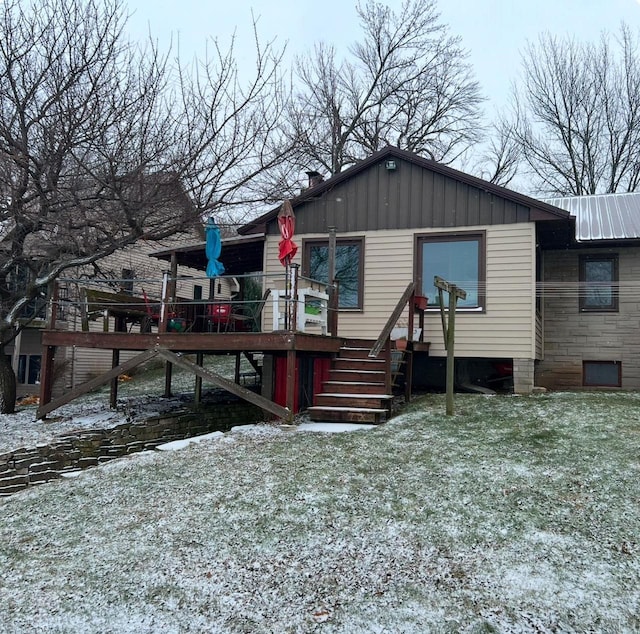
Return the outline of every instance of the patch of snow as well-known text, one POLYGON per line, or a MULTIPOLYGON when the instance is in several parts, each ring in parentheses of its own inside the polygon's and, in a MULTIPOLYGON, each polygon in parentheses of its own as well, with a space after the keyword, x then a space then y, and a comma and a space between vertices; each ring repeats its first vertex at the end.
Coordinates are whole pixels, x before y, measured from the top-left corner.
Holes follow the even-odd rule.
POLYGON ((80 476, 84 473, 83 470, 72 470, 74 471, 69 471, 63 472, 60 474, 62 478, 76 478, 80 476))
POLYGON ((376 425, 349 423, 333 423, 311 422, 306 423, 301 423, 298 427, 298 431, 307 432, 338 433, 358 431, 372 429, 376 427, 376 425))
POLYGON ((180 440, 173 441, 159 445, 156 448, 161 451, 175 451, 183 449, 192 444, 197 444, 203 441, 219 438, 224 436, 224 432, 219 431, 209 433, 180 440))
POLYGON ((142 420, 179 407, 181 403, 176 399, 160 399, 152 396, 133 396, 118 400, 118 410, 108 410, 108 397, 104 394, 92 394, 85 398, 75 401, 56 410, 43 420, 35 419, 37 406, 18 407, 14 415, 0 415, 0 453, 24 447, 33 447, 47 444, 57 436, 67 433, 100 428, 111 428, 133 419, 142 420))

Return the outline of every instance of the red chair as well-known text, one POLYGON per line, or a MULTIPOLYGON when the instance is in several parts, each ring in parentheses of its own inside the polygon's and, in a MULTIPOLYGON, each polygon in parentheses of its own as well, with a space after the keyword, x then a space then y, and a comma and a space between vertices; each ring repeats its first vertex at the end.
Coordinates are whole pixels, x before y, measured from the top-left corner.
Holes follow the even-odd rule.
POLYGON ((218 333, 222 331, 227 332, 230 328, 233 329, 232 310, 232 305, 229 303, 214 303, 207 306, 207 315, 209 327, 209 332, 215 329, 218 333))

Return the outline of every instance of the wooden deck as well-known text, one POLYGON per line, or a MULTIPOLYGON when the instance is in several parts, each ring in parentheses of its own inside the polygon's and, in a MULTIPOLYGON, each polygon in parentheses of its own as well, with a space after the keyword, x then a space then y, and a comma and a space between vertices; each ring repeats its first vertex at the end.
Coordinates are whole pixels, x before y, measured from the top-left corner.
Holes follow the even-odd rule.
POLYGON ((148 350, 158 347, 177 352, 189 353, 222 354, 231 352, 254 351, 270 352, 295 350, 305 352, 318 352, 337 353, 343 340, 339 337, 335 337, 284 331, 265 333, 154 333, 86 332, 55 330, 43 330, 42 335, 42 346, 74 346, 95 349, 130 350, 148 350))
MULTIPOLYGON (((297 267, 292 267, 289 294, 285 295, 277 289, 269 289, 259 302, 261 314, 268 295, 272 296, 273 324, 289 325, 287 329, 270 332, 245 331, 246 321, 217 320, 206 311, 201 316, 182 314, 166 273, 163 282, 163 296, 158 311, 147 300, 104 291, 98 294, 86 291, 81 306, 83 331, 56 329, 57 293, 54 289, 49 329, 42 331, 43 356, 42 361, 39 418, 97 387, 110 383, 110 408, 117 407, 118 376, 154 358, 165 361, 165 396, 171 395, 172 366, 183 367, 195 376, 194 401, 199 404, 203 380, 257 405, 272 415, 290 422, 299 409, 308 408, 316 400, 315 415, 332 420, 355 420, 381 422, 389 415, 392 392, 391 331, 406 304, 414 306, 415 284, 410 282, 376 341, 348 340, 338 336, 337 311, 334 298, 314 288, 315 281, 297 277, 297 267), (53 399, 54 362, 57 348, 79 348, 112 351, 111 368, 100 376, 73 387, 60 397, 53 399), (236 358, 236 374, 234 382, 203 366, 204 356, 234 354, 236 358), (262 380, 261 395, 241 385, 240 363, 243 354, 262 380), (368 388, 363 388, 362 374, 373 371, 360 366, 364 363, 380 371, 383 390, 373 398, 368 388), (103 332, 89 330, 89 319, 97 314, 103 317, 103 332), (320 307, 317 315, 306 310, 308 296, 320 307), (121 363, 122 351, 139 353, 121 363), (343 377, 349 373, 349 385, 345 387, 336 377, 343 377), (224 324, 224 332, 210 330, 216 321, 218 329, 224 324), (350 358, 354 349, 365 358, 350 358), (268 367, 258 365, 261 354, 268 367), (305 331, 311 321, 313 334, 305 331), (298 288, 299 279, 309 286, 298 288), (114 330, 109 331, 111 316, 114 330), (195 355, 195 361, 183 355, 195 355), (147 307, 146 311, 140 310, 141 303, 147 307)), ((405 390, 407 401, 411 392, 413 350, 407 353, 405 390)), ((197 300, 188 304, 191 309, 202 304, 221 305, 209 300, 197 300)), ((409 310, 408 332, 413 332, 413 310, 409 310)), ((246 316, 245 311, 231 311, 229 315, 246 316)), ((420 326, 423 333, 423 309, 420 326)))
POLYGON ((155 357, 161 358, 168 362, 165 392, 170 392, 171 376, 171 365, 177 365, 192 372, 196 378, 196 395, 200 392, 199 384, 204 380, 228 391, 257 405, 271 414, 289 421, 296 412, 294 406, 298 355, 335 355, 343 343, 343 338, 287 331, 264 333, 192 333, 88 332, 53 330, 44 330, 42 334, 43 358, 40 406, 37 413, 38 418, 42 418, 55 409, 101 385, 111 382, 110 407, 115 408, 117 397, 117 376, 155 357), (266 353, 286 357, 286 403, 284 407, 223 377, 212 371, 201 368, 204 355, 236 354, 238 368, 241 353, 266 353), (61 397, 52 400, 53 366, 57 347, 73 347, 112 350, 112 369, 98 377, 74 388, 61 397), (124 363, 120 363, 121 351, 139 351, 139 355, 124 363), (195 354, 197 358, 196 364, 185 358, 181 354, 195 354))

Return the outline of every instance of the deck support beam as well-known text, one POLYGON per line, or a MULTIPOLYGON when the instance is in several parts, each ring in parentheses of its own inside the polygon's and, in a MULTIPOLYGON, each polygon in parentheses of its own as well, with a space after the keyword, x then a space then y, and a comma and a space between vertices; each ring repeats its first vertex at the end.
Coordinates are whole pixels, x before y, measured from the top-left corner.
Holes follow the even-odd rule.
MULTIPOLYGON (((36 413, 36 419, 43 419, 50 412, 70 402, 76 398, 96 388, 109 382, 113 378, 118 376, 156 356, 158 353, 154 348, 141 353, 124 363, 117 366, 109 371, 74 388, 55 400, 51 400, 50 395, 47 400, 43 385, 41 389, 41 403, 36 413)), ((45 357, 47 356, 47 351, 45 348, 45 357)), ((45 365, 48 360, 45 358, 45 365)), ((48 379, 44 378, 43 382, 48 379)))
MULTIPOLYGON (((110 390, 110 409, 115 410, 117 407, 118 383, 118 375, 117 375, 111 379, 110 390)), ((120 350, 115 348, 112 352, 112 369, 117 367, 120 363, 120 350)))
POLYGON ((278 417, 287 420, 291 420, 293 409, 285 408, 233 382, 210 370, 199 367, 198 365, 178 354, 162 348, 157 348, 156 353, 164 359, 201 377, 206 381, 210 382, 217 386, 222 388, 243 399, 278 417))
POLYGON ((295 390, 297 382, 296 379, 296 367, 297 355, 295 349, 287 351, 287 357, 286 366, 287 370, 286 387, 286 407, 291 412, 295 412, 295 390))
POLYGON ((172 363, 168 361, 165 364, 165 379, 164 398, 171 398, 172 394, 172 363))
POLYGON ((51 402, 52 398, 53 378, 53 370, 56 347, 54 346, 43 346, 43 354, 41 372, 40 401, 41 406, 46 405, 51 402))
MULTIPOLYGON (((196 374, 195 378, 194 395, 194 401, 196 405, 200 405, 202 398, 202 377, 196 374)), ((204 362, 204 354, 200 351, 196 353, 196 364, 200 367, 202 367, 204 362)))

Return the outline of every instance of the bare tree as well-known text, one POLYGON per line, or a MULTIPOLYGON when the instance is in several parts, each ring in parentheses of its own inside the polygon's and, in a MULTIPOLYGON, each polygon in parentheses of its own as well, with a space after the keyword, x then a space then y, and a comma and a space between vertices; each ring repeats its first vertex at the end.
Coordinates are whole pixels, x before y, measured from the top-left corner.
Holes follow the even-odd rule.
POLYGON ((335 174, 367 155, 390 144, 445 162, 451 161, 479 137, 479 106, 482 100, 458 38, 450 36, 445 26, 440 23, 435 0, 405 0, 397 13, 382 3, 370 0, 357 5, 363 37, 352 46, 349 56, 341 62, 335 48, 322 44, 317 45, 313 54, 298 59, 296 69, 299 89, 289 112, 289 119, 297 145, 299 165, 305 168, 324 168, 329 174, 335 174))
POLYGON ((484 149, 474 161, 474 167, 470 169, 483 179, 504 187, 508 187, 516 177, 521 160, 521 149, 511 125, 503 117, 498 117, 497 121, 493 124, 484 149))
POLYGON ((128 41, 124 34, 126 18, 121 0, 42 0, 35 9, 22 0, 7 0, 0 9, 0 413, 13 412, 16 381, 3 349, 23 324, 24 309, 30 302, 43 300, 50 282, 66 269, 92 263, 141 238, 159 240, 201 221, 203 213, 215 213, 243 202, 256 202, 256 195, 249 186, 255 174, 279 163, 286 154, 277 127, 278 116, 284 106, 278 71, 281 57, 271 46, 261 47, 256 40, 256 69, 251 81, 240 83, 231 45, 227 50, 214 43, 212 55, 188 68, 170 65, 169 53, 162 55, 152 43, 141 49, 128 41))
POLYGON ((640 183, 640 57, 638 53, 638 40, 624 24, 617 38, 612 38, 603 33, 598 44, 578 42, 574 39, 559 39, 547 34, 541 35, 536 45, 530 44, 525 49, 522 62, 523 78, 516 90, 512 133, 520 148, 525 168, 532 173, 538 193, 561 195, 579 195, 636 190, 640 183))

